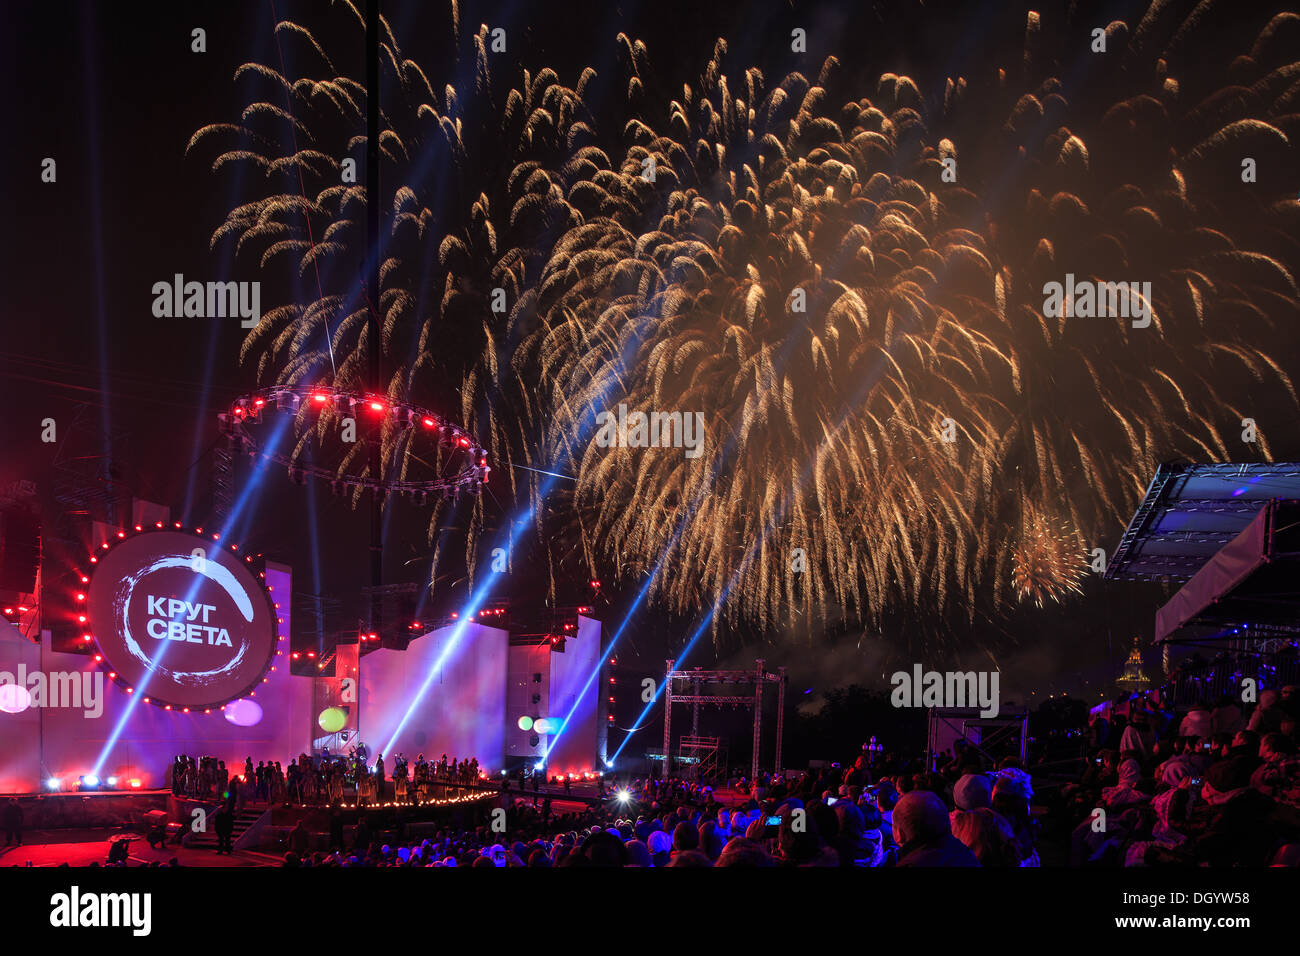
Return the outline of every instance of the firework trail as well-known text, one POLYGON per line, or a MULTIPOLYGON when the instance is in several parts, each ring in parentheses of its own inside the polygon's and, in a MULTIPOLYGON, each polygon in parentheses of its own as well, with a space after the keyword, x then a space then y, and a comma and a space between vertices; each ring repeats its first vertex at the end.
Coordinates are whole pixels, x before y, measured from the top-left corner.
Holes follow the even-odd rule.
MULTIPOLYGON (((1244 154, 1277 154, 1286 138, 1295 46, 1271 42, 1296 20, 1279 17, 1259 35, 1250 65, 1236 64, 1254 95, 1183 103, 1176 78, 1165 75, 1160 35, 1212 28, 1208 21, 1175 23, 1154 5, 1130 44, 1122 23, 1107 32, 1132 84, 1104 113, 1089 146, 1070 126, 1072 109, 1051 75, 1017 95, 1002 81, 979 101, 963 81, 950 82, 935 117, 910 78, 885 74, 872 97, 846 100, 838 62, 829 59, 815 82, 794 73, 769 89, 756 69, 730 82, 721 40, 698 86, 655 108, 645 52, 624 38, 630 119, 616 192, 595 197, 610 214, 592 218, 558 243, 538 294, 547 322, 537 348, 555 409, 550 440, 561 448, 576 422, 596 414, 606 382, 617 381, 631 410, 705 410, 713 443, 735 440, 740 450, 678 540, 668 520, 711 473, 675 451, 570 446, 585 533, 608 563, 619 555, 670 552, 655 595, 678 612, 709 606, 721 594, 727 621, 774 626, 875 618, 898 603, 925 610, 956 599, 971 611, 982 601, 1044 601, 1079 592, 1084 549, 1114 536, 1158 460, 1180 455, 1228 460, 1245 393, 1224 387, 1242 376, 1295 404, 1289 377, 1271 356, 1269 331, 1294 313, 1295 284, 1266 229, 1213 204, 1244 154), (1043 287, 1068 275, 1098 283, 1136 277, 1153 283, 1150 330, 1096 318, 1045 318, 1043 287), (997 188, 996 203, 942 177, 946 157, 997 188), (997 136, 962 135, 970 117, 1007 116, 997 136), (802 493, 795 475, 810 460, 815 478, 802 493), (761 542, 751 567, 738 564, 747 542, 761 542), (796 548, 814 563, 802 575, 791 568, 796 548), (865 402, 846 404, 864 380, 872 384, 865 402), (968 161, 962 145, 969 139, 981 152, 968 161), (723 590, 739 567, 739 586, 723 590)), ((1295 235, 1296 202, 1279 198, 1252 211, 1277 232, 1295 235)), ((1034 74, 1040 23, 1027 21, 1025 71, 1034 74)))
MULTIPOLYGON (((382 130, 380 140, 386 230, 377 293, 368 297, 357 285, 357 265, 364 260, 366 196, 364 182, 366 89, 337 67, 308 28, 286 20, 276 24, 277 37, 315 74, 292 80, 267 64, 245 63, 234 75, 256 95, 236 123, 207 124, 193 135, 187 150, 223 149, 211 162, 214 173, 229 163, 250 163, 265 173, 262 195, 233 209, 213 234, 212 245, 233 238, 240 253, 257 254, 262 270, 280 270, 315 287, 315 295, 271 309, 244 342, 242 356, 263 383, 331 382, 340 389, 369 390, 370 303, 379 310, 381 349, 391 373, 385 387, 390 402, 411 401, 460 412, 463 424, 485 441, 517 497, 536 487, 515 487, 515 465, 550 464, 537 456, 535 385, 522 377, 514 361, 527 304, 521 293, 539 274, 550 235, 559 235, 576 221, 564 197, 564 183, 585 173, 584 158, 593 135, 582 105, 583 88, 594 74, 584 70, 575 88, 563 87, 554 71, 523 72, 514 88, 496 85, 488 60, 488 27, 479 28, 463 63, 459 13, 454 3, 448 7, 446 47, 449 74, 437 90, 420 65, 405 56, 385 19, 381 41, 382 130), (457 89, 450 81, 463 72, 473 76, 469 88, 457 89)), ((365 446, 338 442, 339 416, 330 408, 310 419, 304 409, 297 454, 313 448, 316 461, 340 460, 340 471, 367 472, 365 446)), ((387 425, 382 435, 384 472, 404 479, 415 469, 441 466, 438 450, 416 448, 408 431, 387 425)), ((323 28, 355 37, 365 23, 352 0, 332 4, 323 28)), ((467 525, 470 572, 484 520, 482 502, 475 502, 467 525)), ((431 535, 446 513, 438 506, 430 523, 431 535)))
MULTIPOLYGON (((622 103, 603 129, 586 101, 595 75, 586 69, 569 88, 548 68, 503 83, 489 68, 487 27, 473 36, 470 82, 453 74, 436 88, 387 31, 383 40, 385 208, 391 210, 379 294, 391 400, 460 401, 464 423, 486 437, 498 461, 575 474, 564 543, 601 577, 635 577, 664 557, 651 597, 677 613, 717 607, 723 623, 812 633, 826 624, 872 622, 901 607, 919 614, 1057 600, 1079 592, 1088 549, 1112 541, 1159 460, 1242 458, 1238 423, 1265 400, 1297 405, 1289 375, 1272 353, 1295 310, 1300 204, 1276 183, 1241 184, 1241 156, 1292 169, 1300 18, 1282 14, 1264 26, 1249 49, 1224 51, 1223 87, 1207 90, 1192 53, 1213 39, 1226 7, 1203 2, 1187 17, 1157 1, 1133 29, 1118 21, 1106 28, 1108 67, 1067 86, 1052 53, 1091 24, 1024 22, 1023 62, 948 80, 941 93, 889 72, 866 82, 829 58, 814 80, 794 72, 772 85, 756 67, 732 67, 721 39, 696 83, 657 79, 646 46, 620 34, 622 103), (621 401, 633 410, 704 414, 710 451, 696 460, 673 448, 607 448, 573 438, 621 401), (1076 283, 1150 282, 1150 328, 1115 319, 1048 315, 1043 287, 1070 274, 1076 283)), ((364 188, 338 184, 341 158, 363 159, 365 90, 335 67, 306 28, 282 22, 276 29, 310 58, 320 78, 290 80, 256 63, 238 72, 266 88, 237 123, 200 128, 190 148, 234 139, 213 163, 251 162, 266 172, 266 194, 233 210, 214 236, 259 251, 265 267, 285 257, 302 276, 322 266, 323 292, 269 313, 244 346, 263 380, 316 381, 329 369, 323 329, 330 327, 341 386, 358 381, 366 365, 365 309, 350 280, 364 239, 364 188)), ((386 462, 410 468, 413 453, 388 442, 386 462)), ((516 498, 537 492, 506 466, 516 498)), ((459 51, 459 16, 452 6, 447 43, 459 51)), ((467 540, 471 563, 483 515, 478 508, 467 540)), ((349 2, 331 13, 361 23, 349 2)), ((1269 457, 1264 440, 1245 453, 1269 457)))

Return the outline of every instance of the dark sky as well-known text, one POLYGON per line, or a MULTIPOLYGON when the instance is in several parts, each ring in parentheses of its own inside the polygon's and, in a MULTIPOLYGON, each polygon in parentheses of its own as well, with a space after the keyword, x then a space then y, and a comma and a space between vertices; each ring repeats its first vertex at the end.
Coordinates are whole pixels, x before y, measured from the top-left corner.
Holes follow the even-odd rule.
MULTIPOLYGON (((310 5, 266 0, 121 4, 23 0, 5 5, 8 109, 5 163, 4 339, 0 349, 0 484, 24 477, 49 482, 55 453, 73 460, 109 454, 116 477, 136 494, 205 520, 208 451, 217 439, 215 413, 253 382, 237 360, 243 335, 237 320, 153 318, 151 286, 180 272, 188 278, 258 278, 252 262, 232 262, 229 243, 210 251, 208 238, 238 197, 231 179, 214 177, 201 160, 184 157, 185 142, 202 123, 234 120, 244 103, 231 75, 245 61, 276 62, 271 28, 277 15, 311 22, 310 5), (39 441, 44 418, 56 419, 60 445, 39 441), (207 53, 190 52, 190 30, 207 30, 207 53), (57 161, 57 183, 39 181, 44 157, 57 161)), ((717 35, 726 35, 738 62, 762 62, 772 76, 794 67, 785 39, 792 24, 808 28, 810 61, 833 49, 870 76, 888 70, 914 74, 923 90, 941 89, 943 77, 991 59, 1016 60, 1015 31, 995 24, 1024 24, 1025 9, 1060 8, 1062 4, 992 3, 975 17, 971 3, 824 4, 672 2, 467 3, 461 11, 463 33, 485 22, 509 29, 512 49, 530 63, 551 65, 570 83, 578 66, 611 64, 619 29, 647 41, 660 74, 693 82, 717 35)), ((1125 656, 1134 635, 1148 635, 1160 588, 1088 582, 1084 599, 1045 611, 1027 611, 998 625, 1016 646, 1001 660, 1011 692, 1069 687, 1094 693, 1125 656)), ((321 489, 311 496, 274 472, 247 514, 245 542, 294 563, 299 587, 345 593, 364 582, 367 519, 321 489)), ((869 634, 861 645, 852 634, 832 654, 808 646, 764 648, 772 663, 787 663, 817 691, 855 679, 874 680, 887 663, 869 634)), ((690 623, 668 620, 651 608, 638 615, 624 662, 659 669, 690 623)), ((387 554, 392 578, 417 579, 428 554, 420 516, 397 512, 387 554)), ((436 27, 437 4, 387 4, 384 10, 415 52, 436 27)), ((1101 23, 1146 6, 1140 3, 1092 4, 1101 23)), ((614 623, 627 596, 614 595, 603 617, 614 623)), ((747 662, 756 652, 748 648, 730 659, 747 662)))

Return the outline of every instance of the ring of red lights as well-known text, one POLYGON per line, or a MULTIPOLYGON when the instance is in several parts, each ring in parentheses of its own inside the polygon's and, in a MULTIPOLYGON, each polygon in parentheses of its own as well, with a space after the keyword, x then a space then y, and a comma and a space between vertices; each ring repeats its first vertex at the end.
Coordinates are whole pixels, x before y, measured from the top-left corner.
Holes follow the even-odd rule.
MULTIPOLYGON (((115 539, 103 543, 89 558, 91 567, 79 576, 84 590, 76 595, 79 604, 78 625, 84 629, 82 641, 96 644, 96 663, 128 694, 135 694, 138 681, 113 668, 126 662, 120 657, 115 666, 113 659, 123 648, 105 646, 111 634, 117 642, 116 610, 123 608, 122 598, 114 596, 122 589, 121 577, 113 557, 124 544, 149 536, 164 534, 183 537, 194 547, 205 545, 205 560, 223 566, 252 602, 253 626, 259 621, 269 623, 269 636, 264 653, 255 654, 223 690, 207 699, 184 699, 157 683, 156 675, 150 677, 143 701, 169 711, 210 714, 213 710, 224 711, 227 703, 246 697, 255 697, 257 688, 268 681, 276 657, 284 654, 279 645, 285 640, 278 627, 282 622, 259 556, 245 555, 242 563, 238 561, 239 547, 235 543, 209 551, 209 542, 220 542, 220 534, 205 534, 200 527, 187 532, 179 521, 170 526, 157 521, 151 529, 136 525, 133 533, 119 530, 115 539), (110 621, 94 620, 105 616, 111 617, 110 621)), ((127 669, 132 672, 141 669, 134 657, 127 669)), ((169 550, 175 553, 177 545, 173 541, 169 550)), ((192 547, 183 552, 192 555, 192 547)))
POLYGON ((381 396, 365 395, 324 386, 272 386, 238 398, 220 418, 222 429, 241 450, 287 467, 292 475, 319 478, 342 488, 358 488, 378 494, 398 493, 423 498, 431 494, 454 496, 462 490, 480 492, 491 471, 482 444, 465 429, 430 410, 406 403, 391 404, 381 396), (440 442, 463 453, 465 460, 455 473, 422 480, 400 480, 386 481, 366 475, 341 473, 317 466, 305 466, 287 456, 261 448, 248 426, 260 422, 263 412, 272 407, 297 414, 301 408, 330 408, 355 419, 357 409, 366 409, 377 415, 390 416, 399 428, 424 430, 440 442))

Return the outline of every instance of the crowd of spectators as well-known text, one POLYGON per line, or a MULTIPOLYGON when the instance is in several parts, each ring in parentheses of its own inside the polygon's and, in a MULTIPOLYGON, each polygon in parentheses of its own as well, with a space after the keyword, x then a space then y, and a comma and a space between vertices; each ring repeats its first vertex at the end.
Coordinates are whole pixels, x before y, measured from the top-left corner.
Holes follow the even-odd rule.
POLYGON ((1038 866, 1030 813, 1031 790, 1027 773, 1011 761, 988 774, 962 774, 950 781, 943 772, 924 773, 909 761, 899 773, 891 760, 874 770, 864 755, 850 768, 828 767, 787 780, 782 774, 757 780, 736 806, 718 801, 712 788, 680 780, 635 780, 613 789, 605 805, 555 815, 549 798, 538 807, 536 799, 512 798, 502 833, 486 823, 476 827, 447 828, 424 840, 408 841, 398 832, 372 833, 363 820, 347 845, 311 853, 309 835, 303 827, 289 834, 286 866, 738 866, 743 867, 1038 866))
POLYGON ((1096 712, 1077 735, 1090 743, 1070 774, 1041 772, 1042 793, 1035 794, 1031 770, 1010 756, 989 767, 987 755, 962 741, 927 765, 917 757, 862 754, 853 764, 767 777, 728 789, 728 804, 715 799, 714 790, 680 780, 632 780, 616 786, 605 806, 552 817, 548 800, 541 812, 525 799, 514 799, 503 835, 486 826, 443 830, 427 840, 403 841, 400 833, 371 834, 361 829, 352 845, 323 854, 290 848, 288 866, 536 866, 1037 867, 1045 851, 1052 864, 1083 866, 1234 865, 1300 865, 1300 758, 1296 758, 1297 690, 1263 691, 1257 705, 1244 707, 1231 700, 1181 710, 1162 706, 1158 692, 1138 696, 1118 708, 1096 712))
MULTIPOLYGON (((565 800, 557 813, 551 797, 503 787, 504 826, 484 807, 464 809, 460 820, 423 839, 407 838, 405 823, 373 831, 363 812, 355 829, 333 828, 328 851, 301 822, 287 835, 284 866, 517 866, 960 867, 1113 866, 1300 866, 1300 758, 1297 754, 1300 694, 1291 686, 1262 692, 1257 705, 1223 699, 1214 706, 1167 707, 1157 691, 1136 696, 1115 707, 1094 709, 1087 726, 1069 732, 1087 744, 1068 772, 1008 756, 991 766, 988 754, 962 740, 927 764, 920 756, 864 751, 853 763, 727 782, 719 791, 681 779, 616 779, 605 800, 591 805, 565 800)), ((232 780, 220 761, 178 757, 172 772, 178 792, 210 793, 245 782, 262 799, 292 798, 318 764, 302 757, 283 775, 276 763, 246 764, 232 780)), ((421 767, 415 778, 473 779, 477 763, 443 760, 421 767)))
POLYGON ((1300 760, 1297 756, 1297 729, 1300 725, 1300 694, 1293 685, 1263 692, 1248 713, 1234 698, 1178 710, 1162 706, 1158 692, 1144 695, 1129 704, 1126 713, 1094 713, 1089 730, 1092 747, 1086 772, 1062 790, 1063 811, 1072 822, 1068 862, 1075 865, 1157 866, 1162 865, 1258 866, 1300 864, 1300 760))

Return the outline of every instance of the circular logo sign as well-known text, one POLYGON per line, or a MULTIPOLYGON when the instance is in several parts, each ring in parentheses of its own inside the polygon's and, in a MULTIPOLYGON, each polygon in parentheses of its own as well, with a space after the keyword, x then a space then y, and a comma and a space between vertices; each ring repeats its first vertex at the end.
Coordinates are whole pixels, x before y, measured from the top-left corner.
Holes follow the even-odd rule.
POLYGON ((207 708, 220 706, 255 689, 271 665, 277 643, 274 610, 262 584, 242 560, 216 542, 181 532, 148 532, 124 540, 99 557, 87 594, 88 614, 93 634, 105 661, 134 692, 174 707, 207 708))

